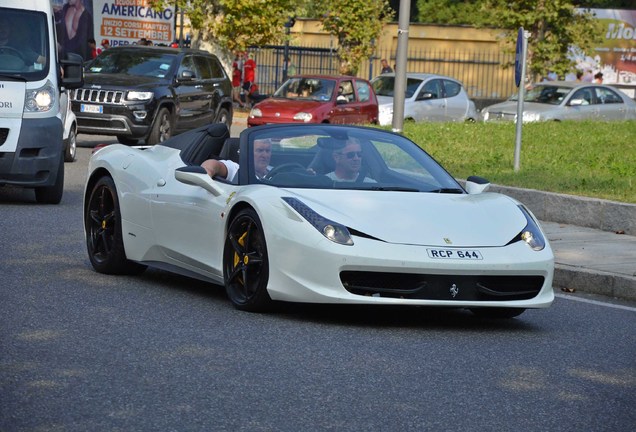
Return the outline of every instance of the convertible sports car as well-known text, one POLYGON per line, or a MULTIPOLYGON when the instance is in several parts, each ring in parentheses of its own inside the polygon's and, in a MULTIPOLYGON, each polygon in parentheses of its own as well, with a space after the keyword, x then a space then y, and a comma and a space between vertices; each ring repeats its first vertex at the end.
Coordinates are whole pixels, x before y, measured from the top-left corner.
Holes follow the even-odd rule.
POLYGON ((471 176, 463 187, 417 144, 400 135, 374 128, 323 124, 292 124, 263 126, 245 129, 238 138, 230 138, 226 125, 216 124, 183 134, 146 149, 114 144, 96 150, 90 161, 84 199, 85 234, 90 262, 98 272, 113 274, 139 273, 149 265, 223 285, 236 308, 251 311, 266 310, 274 301, 384 305, 419 305, 466 308, 481 316, 508 318, 521 314, 526 308, 547 308, 553 301, 553 253, 536 219, 522 204, 507 196, 486 192, 487 180, 471 176), (240 168, 233 181, 210 177, 200 165, 207 158, 238 161, 240 168), (266 165, 266 176, 256 175, 266 165))

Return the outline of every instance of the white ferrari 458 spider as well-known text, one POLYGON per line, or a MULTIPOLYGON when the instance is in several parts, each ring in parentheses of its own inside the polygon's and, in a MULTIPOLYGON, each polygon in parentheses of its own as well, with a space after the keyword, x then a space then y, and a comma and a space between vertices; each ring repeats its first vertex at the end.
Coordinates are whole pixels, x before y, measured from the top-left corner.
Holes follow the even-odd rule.
POLYGON ((230 138, 226 125, 216 124, 182 134, 153 147, 137 148, 116 144, 98 149, 91 158, 84 196, 84 223, 89 258, 96 271, 109 274, 135 274, 150 266, 224 285, 229 299, 239 310, 265 311, 274 301, 382 305, 415 305, 466 308, 481 316, 510 319, 528 308, 547 308, 553 301, 554 255, 538 222, 526 207, 508 196, 486 192, 488 181, 471 176, 463 187, 417 144, 400 135, 375 128, 335 125, 271 125, 245 129, 238 138, 230 138), (225 162, 236 174, 231 180, 209 176, 200 164, 208 158, 236 162, 225 162))

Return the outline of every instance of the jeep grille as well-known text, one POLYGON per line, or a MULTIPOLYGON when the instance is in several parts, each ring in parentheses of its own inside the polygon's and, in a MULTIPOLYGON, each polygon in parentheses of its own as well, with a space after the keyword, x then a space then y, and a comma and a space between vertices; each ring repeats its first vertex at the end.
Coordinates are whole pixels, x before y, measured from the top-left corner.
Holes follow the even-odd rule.
POLYGON ((84 89, 82 88, 74 90, 71 94, 72 100, 80 102, 102 103, 111 104, 123 104, 124 95, 123 91, 102 90, 84 89))

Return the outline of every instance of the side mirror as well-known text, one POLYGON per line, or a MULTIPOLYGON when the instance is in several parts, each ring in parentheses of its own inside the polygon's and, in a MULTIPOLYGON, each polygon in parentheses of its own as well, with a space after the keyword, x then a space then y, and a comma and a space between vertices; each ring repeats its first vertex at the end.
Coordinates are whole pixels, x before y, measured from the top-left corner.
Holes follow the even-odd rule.
POLYGON ((82 87, 84 83, 83 66, 83 58, 79 55, 72 53, 67 53, 65 59, 60 61, 60 65, 63 70, 64 75, 61 81, 63 87, 69 89, 73 89, 82 87))
POLYGON ((193 71, 189 70, 184 70, 179 74, 178 79, 180 81, 192 81, 195 77, 195 75, 193 71))
POLYGON ((434 95, 433 94, 429 92, 427 92, 419 94, 416 100, 424 100, 433 99, 434 97, 434 95))
POLYGON ((572 99, 568 104, 568 105, 573 106, 580 106, 588 103, 583 99, 572 99))
POLYGON ((176 169, 175 174, 175 179, 182 183, 194 186, 198 186, 203 188, 215 196, 219 196, 223 193, 222 189, 218 187, 216 183, 212 180, 203 167, 199 166, 187 166, 176 169))
POLYGON ((486 179, 481 177, 475 176, 471 176, 467 178, 465 186, 466 190, 469 194, 478 194, 486 191, 490 187, 490 182, 486 179))

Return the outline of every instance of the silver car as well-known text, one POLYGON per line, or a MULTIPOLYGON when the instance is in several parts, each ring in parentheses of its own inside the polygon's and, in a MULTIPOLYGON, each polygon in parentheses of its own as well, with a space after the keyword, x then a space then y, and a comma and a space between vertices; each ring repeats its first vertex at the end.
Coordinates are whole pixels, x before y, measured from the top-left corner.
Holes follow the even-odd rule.
MULTIPOLYGON (((405 120, 422 121, 476 121, 479 117, 474 102, 470 100, 461 82, 449 77, 435 74, 413 73, 407 73, 404 114, 405 120)), ((395 73, 381 74, 371 81, 378 100, 379 110, 379 125, 392 125, 393 115, 393 101, 395 81, 395 73)))
MULTIPOLYGON (((524 95, 523 117, 522 122, 577 120, 625 120, 636 119, 636 102, 619 90, 608 85, 580 82, 562 81, 540 82, 534 86, 524 95)), ((506 101, 482 109, 482 117, 484 121, 515 121, 517 110, 517 95, 506 101)))

